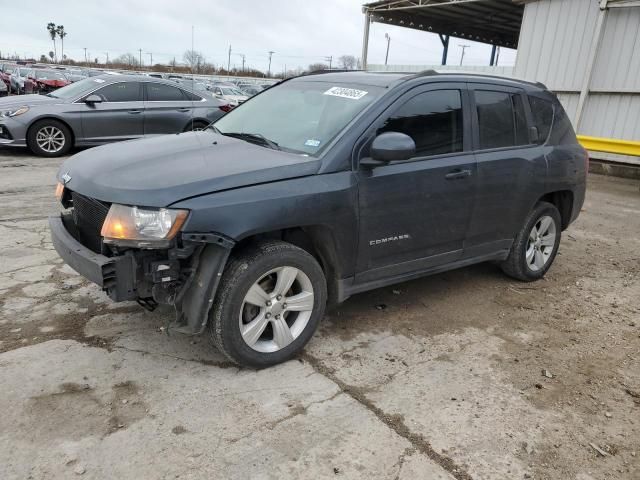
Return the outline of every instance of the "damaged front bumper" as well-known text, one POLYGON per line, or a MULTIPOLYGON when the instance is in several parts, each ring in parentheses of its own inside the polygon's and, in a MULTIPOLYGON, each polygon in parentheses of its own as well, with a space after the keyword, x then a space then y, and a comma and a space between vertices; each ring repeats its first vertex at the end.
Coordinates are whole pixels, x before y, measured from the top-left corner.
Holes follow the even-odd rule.
POLYGON ((118 255, 108 256, 96 253, 79 242, 72 233, 74 226, 69 214, 49 217, 49 224, 54 248, 66 263, 81 275, 100 286, 114 302, 137 300, 141 305, 164 304, 173 305, 178 313, 172 330, 188 334, 197 334, 202 332, 206 326, 210 310, 213 305, 216 291, 229 254, 235 242, 218 234, 182 233, 180 248, 150 250, 128 249, 118 255))

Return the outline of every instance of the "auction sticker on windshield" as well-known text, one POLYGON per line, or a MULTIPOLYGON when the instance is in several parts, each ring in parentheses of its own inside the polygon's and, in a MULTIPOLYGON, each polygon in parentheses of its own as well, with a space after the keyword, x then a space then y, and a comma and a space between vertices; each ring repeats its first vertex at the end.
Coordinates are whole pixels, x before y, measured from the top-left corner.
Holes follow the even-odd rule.
POLYGON ((368 92, 366 91, 348 88, 340 87, 335 86, 323 93, 326 95, 328 95, 357 100, 365 96, 368 92))

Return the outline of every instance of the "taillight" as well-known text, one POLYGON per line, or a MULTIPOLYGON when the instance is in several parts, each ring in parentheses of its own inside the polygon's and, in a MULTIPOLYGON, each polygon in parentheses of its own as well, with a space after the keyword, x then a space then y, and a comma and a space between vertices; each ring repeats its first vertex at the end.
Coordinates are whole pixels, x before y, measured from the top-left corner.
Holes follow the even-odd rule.
POLYGON ((230 112, 233 108, 234 107, 229 104, 224 105, 220 106, 219 105, 219 109, 225 112, 226 113, 230 112))

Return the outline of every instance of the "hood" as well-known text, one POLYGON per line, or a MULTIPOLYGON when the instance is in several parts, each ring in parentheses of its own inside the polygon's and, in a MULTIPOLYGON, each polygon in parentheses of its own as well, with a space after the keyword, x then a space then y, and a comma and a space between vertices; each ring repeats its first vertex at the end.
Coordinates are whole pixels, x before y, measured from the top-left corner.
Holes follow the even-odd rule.
POLYGON ((14 107, 29 106, 29 107, 33 106, 49 104, 64 103, 62 100, 37 94, 30 94, 28 95, 19 95, 0 98, 0 110, 3 110, 14 107))
POLYGON ((217 134, 210 130, 172 135, 163 135, 145 139, 120 142, 83 151, 65 161, 58 172, 58 179, 71 177, 66 184, 68 188, 81 194, 107 202, 154 207, 165 207, 183 199, 233 188, 315 174, 320 166, 320 161, 311 157, 274 150, 217 134))
POLYGON ((36 82, 51 86, 58 86, 60 87, 68 85, 70 82, 66 80, 50 79, 41 79, 36 82))

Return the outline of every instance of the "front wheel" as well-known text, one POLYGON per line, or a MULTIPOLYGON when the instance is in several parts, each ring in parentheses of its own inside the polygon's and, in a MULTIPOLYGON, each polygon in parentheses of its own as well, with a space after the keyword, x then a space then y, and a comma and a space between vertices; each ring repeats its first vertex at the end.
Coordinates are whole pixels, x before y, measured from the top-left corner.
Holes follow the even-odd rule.
POLYGON ((212 342, 219 350, 235 363, 252 368, 263 368, 289 360, 301 351, 315 332, 323 315, 327 298, 325 277, 320 266, 313 256, 296 246, 280 241, 267 241, 253 246, 231 259, 222 277, 209 323, 209 331, 212 342))
POLYGON ((508 258, 501 265, 502 270, 508 275, 521 281, 534 281, 542 278, 551 266, 557 253, 561 236, 561 218, 557 208, 548 202, 539 202, 529 214, 522 229, 515 238, 508 258))
POLYGON ((72 136, 71 132, 67 126, 61 122, 53 119, 46 119, 37 122, 29 128, 27 136, 27 143, 32 152, 37 155, 45 157, 57 157, 65 154, 72 148, 72 136))

